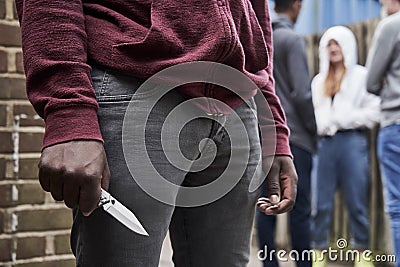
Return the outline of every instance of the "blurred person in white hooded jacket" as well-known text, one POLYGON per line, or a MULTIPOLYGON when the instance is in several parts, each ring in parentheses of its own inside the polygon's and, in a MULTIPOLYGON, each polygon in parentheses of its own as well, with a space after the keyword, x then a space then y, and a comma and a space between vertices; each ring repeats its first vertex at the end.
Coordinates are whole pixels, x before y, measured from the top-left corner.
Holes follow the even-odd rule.
MULTIPOLYGON (((369 200, 368 196, 370 183, 369 166, 368 129, 374 126, 379 120, 379 98, 367 92, 366 87, 366 68, 357 64, 357 45, 355 37, 351 30, 342 26, 336 26, 327 30, 321 38, 319 50, 320 64, 320 73, 312 80, 312 94, 319 138, 318 145, 318 161, 316 175, 316 191, 312 193, 316 203, 313 214, 312 245, 316 252, 316 257, 314 257, 313 266, 326 266, 326 257, 320 252, 328 247, 328 237, 332 219, 335 192, 340 187, 349 215, 349 224, 352 238, 351 245, 361 251, 368 249, 369 243, 369 216, 368 208, 369 200)), ((361 261, 355 262, 355 266, 369 267, 374 265, 367 259, 361 259, 361 261)))

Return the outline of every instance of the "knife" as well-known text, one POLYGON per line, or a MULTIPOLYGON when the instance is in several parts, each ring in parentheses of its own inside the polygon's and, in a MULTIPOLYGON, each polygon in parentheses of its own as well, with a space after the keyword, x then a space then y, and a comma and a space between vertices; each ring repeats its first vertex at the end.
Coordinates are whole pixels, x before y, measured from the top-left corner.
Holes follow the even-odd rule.
POLYGON ((124 225, 131 230, 139 234, 143 235, 148 236, 147 232, 139 221, 133 213, 127 208, 112 196, 105 190, 101 189, 101 195, 100 200, 98 206, 102 208, 107 212, 124 225))

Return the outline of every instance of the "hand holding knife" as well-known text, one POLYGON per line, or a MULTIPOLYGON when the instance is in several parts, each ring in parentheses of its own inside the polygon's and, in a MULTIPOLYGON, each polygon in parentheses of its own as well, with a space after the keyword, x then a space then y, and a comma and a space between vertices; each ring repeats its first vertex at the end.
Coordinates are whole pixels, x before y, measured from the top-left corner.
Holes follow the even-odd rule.
POLYGON ((103 189, 101 189, 100 201, 98 202, 98 186, 108 188, 110 177, 110 171, 107 162, 105 151, 102 142, 91 140, 72 140, 72 141, 56 144, 43 149, 39 164, 39 181, 44 190, 51 193, 54 199, 58 201, 64 201, 67 207, 72 208, 79 208, 86 217, 96 208, 96 204, 114 217, 125 226, 137 233, 148 236, 146 231, 133 213, 103 189), (80 197, 80 192, 86 192, 84 197, 80 197))

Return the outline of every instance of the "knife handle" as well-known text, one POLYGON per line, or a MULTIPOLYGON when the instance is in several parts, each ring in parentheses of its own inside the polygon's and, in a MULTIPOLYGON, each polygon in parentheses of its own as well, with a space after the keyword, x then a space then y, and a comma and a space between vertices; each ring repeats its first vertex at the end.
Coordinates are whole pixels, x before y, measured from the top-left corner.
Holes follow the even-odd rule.
POLYGON ((101 194, 100 199, 98 205, 98 207, 101 207, 105 205, 106 204, 111 202, 111 196, 108 192, 101 188, 101 194))

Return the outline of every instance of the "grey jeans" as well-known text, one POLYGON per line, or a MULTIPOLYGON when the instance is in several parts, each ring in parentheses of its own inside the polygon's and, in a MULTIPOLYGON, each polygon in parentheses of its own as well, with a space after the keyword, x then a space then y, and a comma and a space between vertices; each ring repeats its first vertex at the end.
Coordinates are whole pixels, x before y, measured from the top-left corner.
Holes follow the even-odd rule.
MULTIPOLYGON (((168 204, 154 198, 143 190, 134 178, 128 167, 126 157, 129 153, 123 152, 123 140, 122 136, 125 114, 129 103, 133 100, 133 111, 139 113, 143 110, 135 110, 135 100, 139 109, 152 92, 134 94, 142 82, 133 77, 93 67, 92 78, 99 105, 98 118, 105 143, 105 148, 111 173, 109 192, 128 208, 134 212, 150 236, 141 236, 131 231, 101 209, 97 209, 88 217, 84 217, 77 209, 74 213, 74 220, 71 236, 71 245, 76 258, 76 266, 158 266, 162 243, 169 229, 173 250, 173 259, 175 266, 189 267, 194 266, 215 267, 228 266, 246 266, 249 260, 250 240, 256 201, 260 193, 260 189, 251 192, 249 186, 253 176, 257 175, 261 152, 254 102, 249 105, 245 103, 235 109, 238 117, 231 115, 216 116, 207 114, 189 121, 180 131, 178 136, 168 136, 165 138, 179 139, 179 149, 186 158, 192 160, 201 159, 206 162, 213 157, 208 167, 199 171, 183 170, 171 163, 164 153, 161 141, 161 129, 169 113, 186 99, 175 90, 168 92, 152 110, 148 119, 145 132, 145 143, 146 151, 135 151, 136 141, 134 128, 132 134, 124 137, 124 141, 131 144, 133 160, 141 154, 147 153, 155 170, 168 182, 187 187, 200 187, 216 180, 226 171, 228 163, 241 164, 230 157, 236 152, 249 151, 244 170, 231 190, 216 200, 196 207, 187 207, 168 204), (228 135, 227 127, 233 130, 240 124, 245 126, 248 138, 248 144, 235 144, 228 135)), ((153 191, 168 194, 162 183, 153 183, 153 191)), ((171 118, 166 126, 172 129, 178 127, 171 118)), ((181 193, 170 194, 171 198, 179 198, 181 193)), ((142 181, 150 178, 143 173, 142 181)), ((218 183, 214 186, 224 186, 218 183)))

